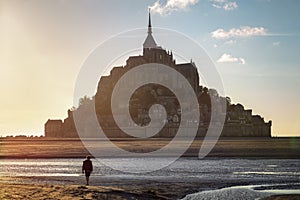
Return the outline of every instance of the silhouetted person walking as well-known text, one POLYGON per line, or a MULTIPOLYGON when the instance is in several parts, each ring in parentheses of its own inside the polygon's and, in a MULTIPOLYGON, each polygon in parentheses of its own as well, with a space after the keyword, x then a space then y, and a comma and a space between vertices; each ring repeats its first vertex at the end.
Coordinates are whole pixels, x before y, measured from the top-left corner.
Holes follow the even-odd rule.
POLYGON ((83 161, 82 169, 82 173, 85 173, 86 179, 86 185, 89 185, 89 179, 90 175, 93 170, 92 160, 91 162, 90 158, 91 160, 91 156, 88 155, 86 158, 87 159, 83 161))

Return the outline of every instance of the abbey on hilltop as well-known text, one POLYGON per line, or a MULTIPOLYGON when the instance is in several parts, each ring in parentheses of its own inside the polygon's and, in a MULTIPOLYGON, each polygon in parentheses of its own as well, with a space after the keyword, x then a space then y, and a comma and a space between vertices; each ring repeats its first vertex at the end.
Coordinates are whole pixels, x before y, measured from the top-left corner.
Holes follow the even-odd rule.
MULTIPOLYGON (((45 124, 45 137, 73 138, 78 137, 73 118, 74 112, 83 112, 87 106, 95 106, 98 120, 103 130, 107 136, 112 138, 127 137, 131 137, 120 130, 116 124, 112 115, 111 104, 111 97, 113 89, 115 85, 122 75, 131 69, 142 64, 151 63, 160 63, 171 67, 181 73, 189 82, 198 98, 200 113, 199 125, 197 137, 201 137, 205 136, 210 121, 211 113, 211 102, 210 95, 217 96, 218 101, 225 101, 226 106, 218 108, 226 115, 224 127, 221 136, 240 137, 271 137, 271 121, 267 122, 260 115, 252 115, 252 110, 247 110, 240 104, 231 104, 229 97, 223 97, 219 96, 216 90, 201 86, 197 69, 194 62, 177 64, 172 53, 164 49, 157 45, 152 35, 151 19, 149 12, 148 34, 143 45, 143 55, 129 57, 126 62, 126 66, 115 67, 111 70, 109 76, 102 76, 98 84, 97 93, 92 98, 84 97, 80 100, 78 108, 70 110, 68 110, 68 116, 64 121, 60 120, 53 120, 49 119, 45 124)), ((178 128, 180 123, 189 123, 181 121, 180 105, 176 97, 169 89, 157 84, 147 84, 137 89, 132 96, 129 103, 130 113, 132 118, 135 123, 141 126, 147 125, 150 121, 148 113, 150 107, 154 104, 159 104, 164 105, 167 113, 167 121, 161 131, 153 137, 161 137, 165 138, 174 137, 178 128)), ((87 133, 87 137, 96 137, 98 133, 87 133)), ((90 116, 86 116, 87 121, 90 116)))

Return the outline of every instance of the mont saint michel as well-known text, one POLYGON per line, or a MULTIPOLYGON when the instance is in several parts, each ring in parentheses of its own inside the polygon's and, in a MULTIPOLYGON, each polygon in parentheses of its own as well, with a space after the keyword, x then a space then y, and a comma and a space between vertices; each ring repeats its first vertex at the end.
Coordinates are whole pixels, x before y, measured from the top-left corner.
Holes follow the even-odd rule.
POLYGON ((58 200, 109 199, 116 200, 169 200, 173 199, 188 200, 220 200, 227 199, 256 200, 300 199, 300 66, 299 48, 300 44, 300 1, 291 0, 281 1, 262 0, 250 1, 224 0, 113 0, 81 0, 77 1, 63 0, 0 0, 0 166, 0 200, 58 200))
MULTIPOLYGON (((271 137, 271 121, 266 122, 263 117, 257 115, 253 115, 251 109, 245 109, 242 104, 232 104, 230 98, 219 96, 218 91, 212 88, 208 88, 200 84, 200 79, 196 64, 192 61, 185 63, 177 63, 172 52, 159 46, 154 39, 155 33, 152 34, 151 16, 149 12, 148 27, 148 32, 144 42, 142 55, 130 56, 127 60, 125 66, 114 66, 109 75, 100 77, 96 94, 90 98, 86 96, 80 99, 78 108, 68 110, 68 116, 65 120, 49 119, 45 124, 45 137, 64 138, 77 138, 78 135, 74 121, 74 115, 79 113, 84 116, 82 120, 89 121, 89 116, 84 115, 86 109, 90 106, 95 106, 97 118, 105 134, 110 138, 123 138, 130 137, 119 128, 113 117, 111 105, 112 92, 118 80, 127 72, 131 69, 143 64, 152 63, 164 64, 182 74, 188 81, 195 93, 198 99, 200 116, 197 122, 199 125, 196 137, 205 137, 211 120, 212 107, 211 98, 215 98, 219 102, 224 102, 224 106, 220 106, 213 109, 219 109, 220 113, 224 113, 225 117, 225 121, 221 136, 238 137, 271 137)), ((159 121, 156 123, 164 123, 163 127, 157 134, 151 137, 158 138, 170 138, 175 136, 181 122, 188 127, 190 122, 181 120, 181 110, 180 105, 174 93, 164 86, 157 84, 146 84, 136 90, 130 98, 129 107, 130 114, 135 124, 139 126, 145 126, 150 123, 149 108, 155 104, 159 104, 165 107, 167 115, 167 121, 159 121)), ((97 133, 90 132, 85 134, 88 137, 97 137, 97 133)), ((181 88, 181 83, 174 81, 174 87, 181 88)), ((165 79, 171 78, 168 74, 164 74, 165 79)), ((128 120, 128 126, 134 126, 128 120)), ((122 121, 126 121, 126 117, 123 117, 122 121)), ((122 114, 118 117, 122 118, 122 114)))

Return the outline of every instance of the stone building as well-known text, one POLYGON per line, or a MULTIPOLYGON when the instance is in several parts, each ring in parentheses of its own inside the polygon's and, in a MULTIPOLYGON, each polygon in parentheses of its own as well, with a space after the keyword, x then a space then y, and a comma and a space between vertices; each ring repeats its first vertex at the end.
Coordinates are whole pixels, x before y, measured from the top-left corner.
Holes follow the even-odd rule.
POLYGON ((48 119, 48 120, 45 124, 44 129, 45 127, 45 137, 64 137, 62 129, 63 125, 63 124, 62 120, 52 120, 48 119))
POLYGON ((262 117, 258 115, 252 115, 252 110, 245 110, 243 106, 241 104, 238 104, 234 105, 230 105, 227 109, 227 117, 224 126, 222 134, 224 136, 232 136, 243 137, 247 136, 260 137, 270 137, 271 135, 271 128, 272 122, 270 121, 266 123, 262 117))
MULTIPOLYGON (((173 56, 172 52, 168 51, 157 45, 152 35, 151 19, 149 13, 148 34, 143 45, 143 55, 131 56, 127 59, 125 66, 114 67, 108 76, 102 76, 99 81, 97 91, 94 97, 85 99, 81 105, 75 110, 68 110, 68 116, 64 121, 48 120, 45 126, 45 137, 78 137, 74 123, 73 116, 74 112, 84 113, 86 108, 90 106, 95 106, 98 121, 105 133, 109 137, 130 137, 119 129, 112 116, 111 99, 113 89, 120 77, 131 69, 142 64, 153 63, 158 63, 166 65, 178 71, 187 79, 198 98, 200 112, 199 127, 197 137, 204 137, 211 119, 211 95, 218 96, 217 91, 213 89, 209 89, 200 85, 200 80, 197 68, 193 62, 177 64, 173 56)), ((150 121, 148 112, 151 105, 156 104, 162 105, 166 108, 167 118, 165 122, 159 121, 155 123, 165 123, 163 129, 154 137, 174 137, 178 128, 180 123, 193 123, 191 122, 181 122, 181 109, 178 101, 176 97, 169 89, 157 84, 147 84, 137 89, 133 94, 129 103, 130 113, 133 120, 138 126, 146 126, 150 121)), ((253 116, 251 110, 245 110, 241 104, 233 105, 224 97, 217 97, 219 101, 227 101, 227 107, 221 107, 216 109, 220 109, 226 118, 223 130, 221 136, 240 137, 248 136, 263 137, 271 137, 271 121, 266 123, 263 118, 257 115, 253 116)), ((180 88, 182 84, 174 79, 174 87, 180 88)), ((88 133, 86 137, 96 137, 97 133, 88 133)), ((89 117, 83 114, 83 120, 89 121, 89 117)), ((172 78, 165 74, 164 79, 172 78)), ((141 78, 147 78, 147 73, 141 78)), ((122 118, 121 112, 118 117, 122 118)), ((130 81, 126 84, 131 85, 130 81)), ((129 127, 134 124, 128 124, 129 127)))

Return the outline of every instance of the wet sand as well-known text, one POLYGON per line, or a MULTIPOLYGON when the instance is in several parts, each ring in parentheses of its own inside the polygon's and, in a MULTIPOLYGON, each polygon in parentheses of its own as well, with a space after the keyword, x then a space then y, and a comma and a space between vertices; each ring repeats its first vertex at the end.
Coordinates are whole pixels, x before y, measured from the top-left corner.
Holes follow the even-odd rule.
POLYGON ((126 191, 122 189, 118 188, 98 186, 91 186, 69 185, 58 185, 24 184, 6 184, 0 183, 0 199, 8 199, 6 200, 15 199, 25 200, 54 199, 59 199, 64 200, 71 199, 69 200, 92 199, 147 199, 165 199, 164 197, 160 198, 158 195, 150 193, 151 191, 146 192, 138 191, 126 191))
POLYGON ((259 199, 256 197, 261 197, 266 200, 280 199, 300 199, 300 194, 280 194, 282 195, 266 194, 260 196, 245 189, 226 189, 226 192, 211 191, 212 189, 227 188, 233 185, 245 185, 250 184, 241 180, 232 182, 228 181, 224 182, 220 181, 209 181, 203 180, 203 182, 180 182, 169 181, 161 182, 138 180, 129 180, 125 182, 116 180, 101 180, 101 184, 96 186, 92 185, 88 186, 73 183, 75 181, 70 179, 68 184, 65 179, 61 184, 50 183, 52 181, 62 179, 57 177, 25 177, 7 178, 1 179, 0 186, 0 199, 29 199, 27 200, 40 199, 76 199, 74 200, 84 199, 160 199, 164 200, 185 198, 186 200, 203 199, 237 199, 234 197, 245 199, 259 199), (192 198, 193 196, 188 194, 196 193, 200 191, 207 191, 196 198, 192 198))

